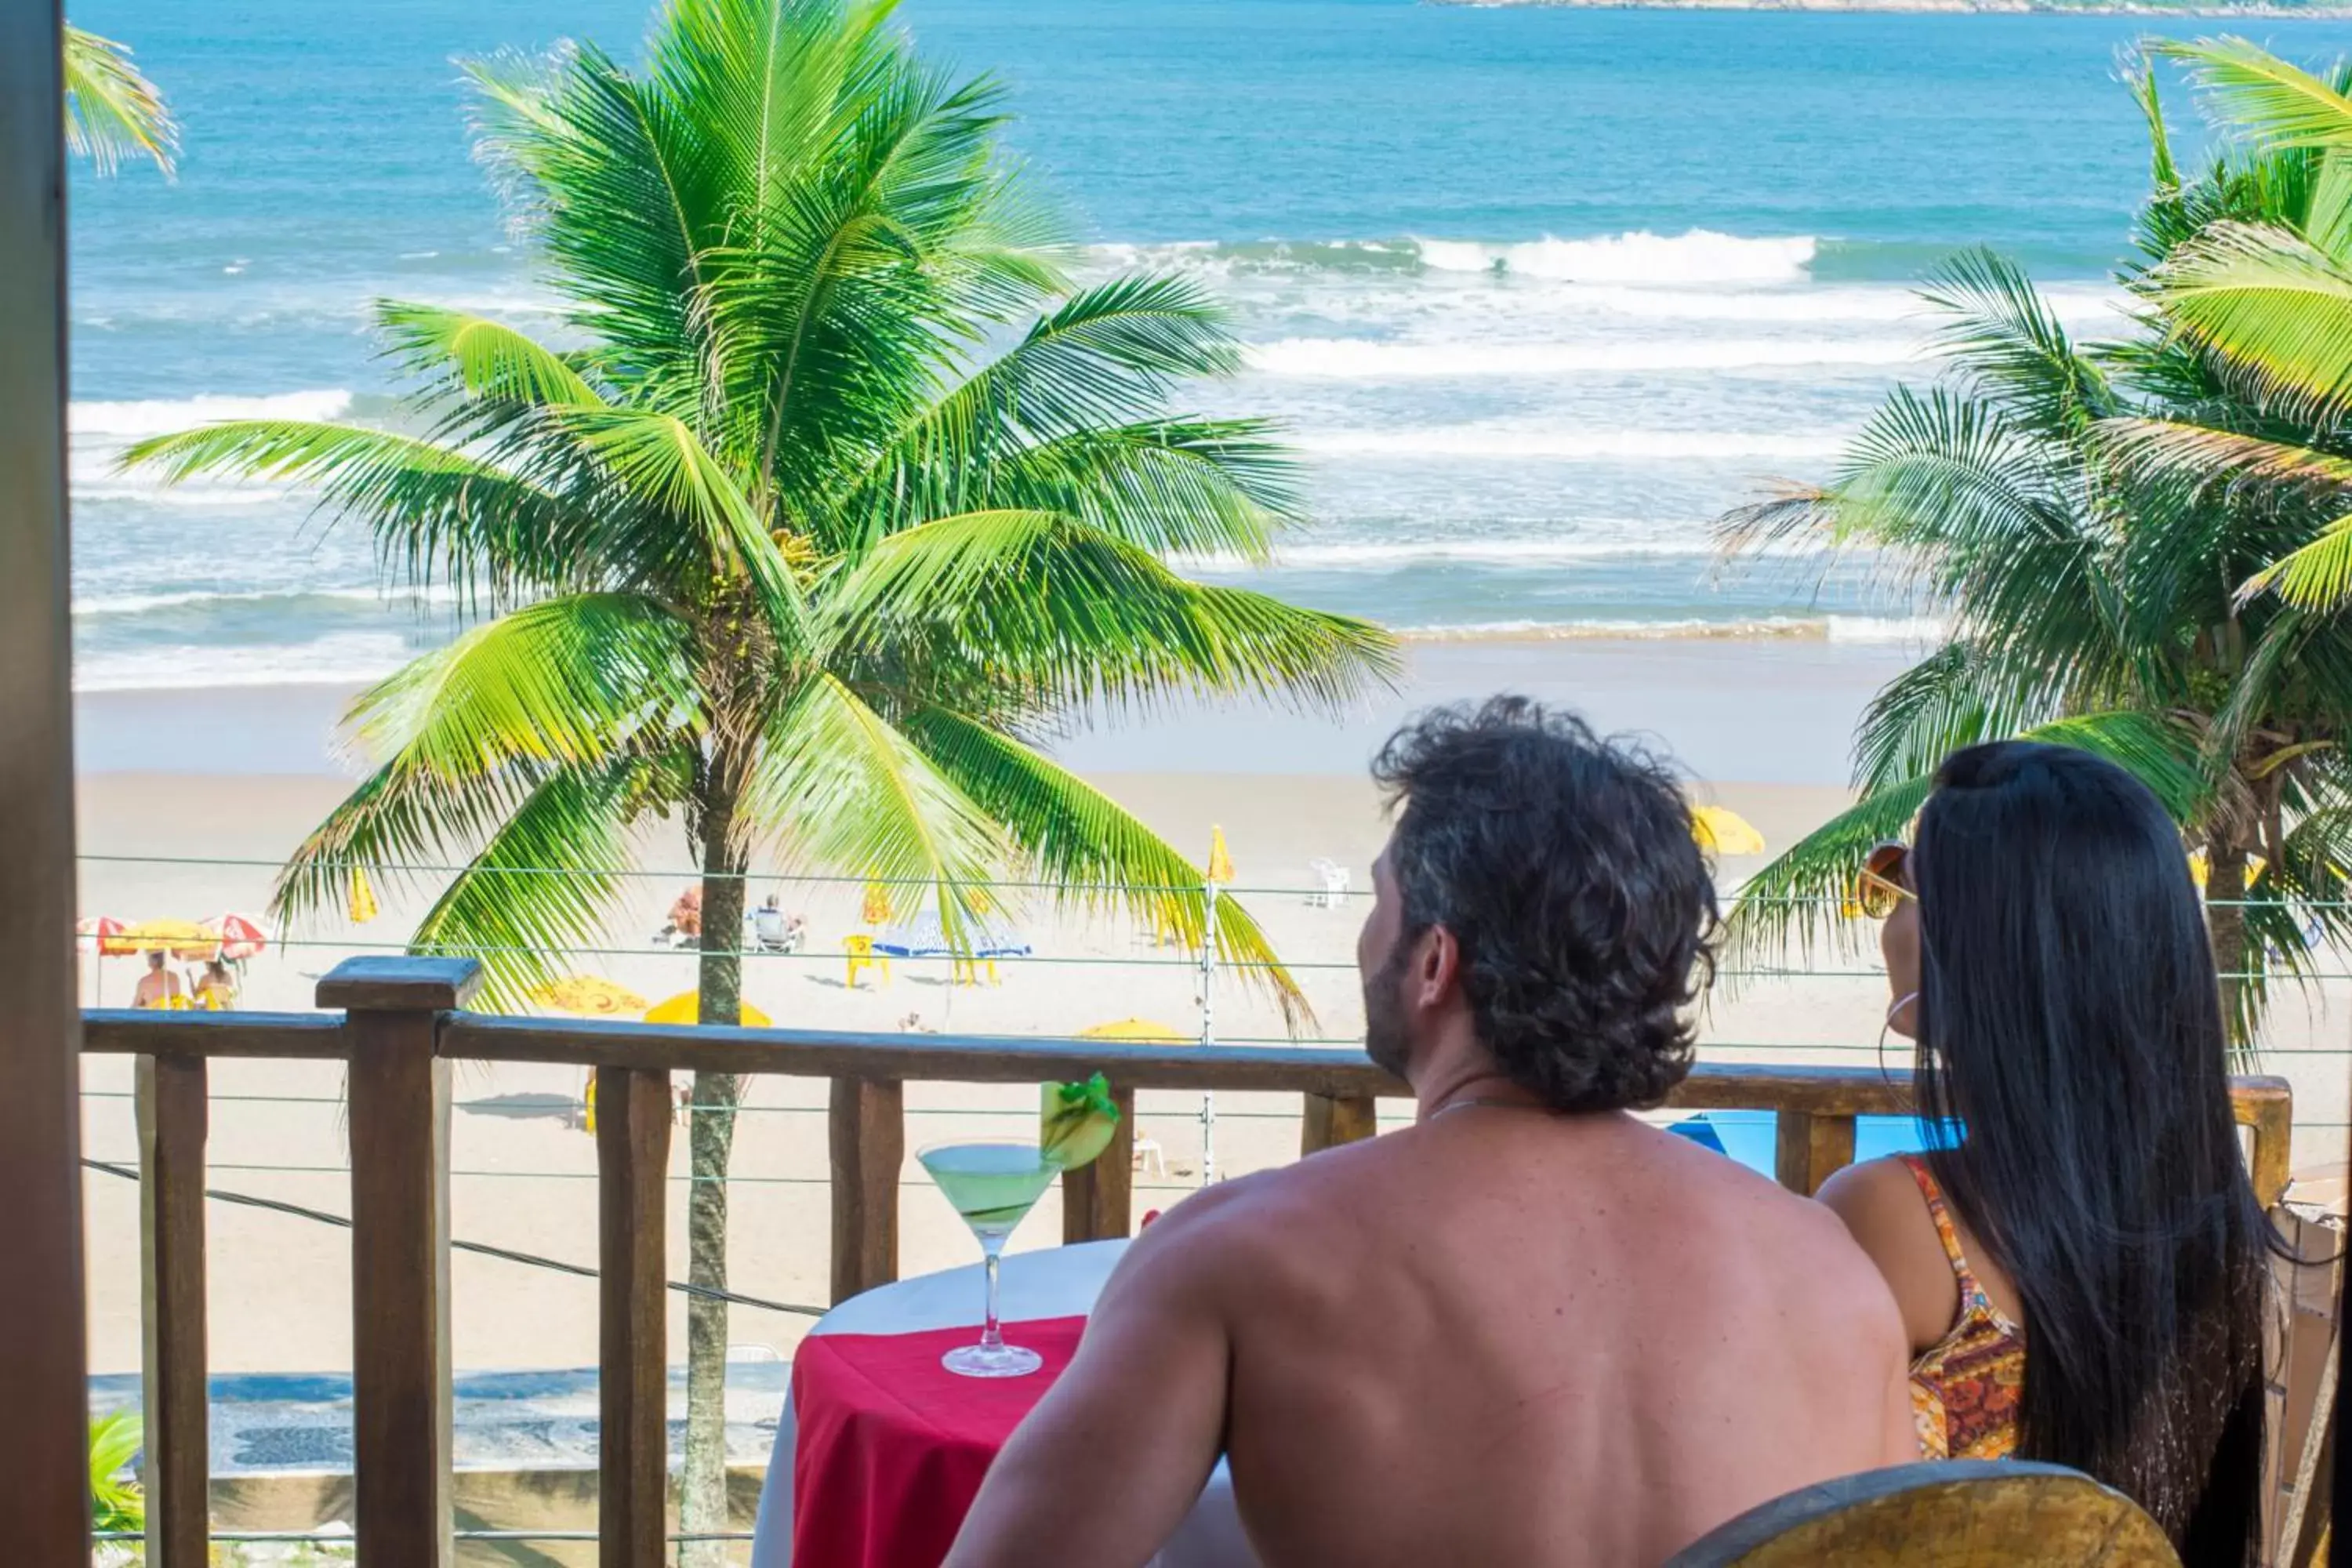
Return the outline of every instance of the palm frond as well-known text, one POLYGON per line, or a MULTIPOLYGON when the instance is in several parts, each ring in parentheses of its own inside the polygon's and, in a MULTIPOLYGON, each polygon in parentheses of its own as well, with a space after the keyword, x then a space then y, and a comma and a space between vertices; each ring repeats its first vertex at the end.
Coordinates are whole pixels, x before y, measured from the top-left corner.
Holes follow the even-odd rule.
POLYGON ((1854 742, 1854 784, 1865 795, 1932 773, 1944 757, 1960 747, 2016 733, 2034 718, 2046 716, 2053 679, 2051 672, 1986 658, 1967 641, 1949 641, 1887 683, 1870 702, 1857 726, 1854 742))
POLYGON ((2263 392, 2308 412, 2305 416, 2330 416, 2352 405, 2352 271, 2301 237, 2280 227, 2217 222, 2183 245, 2149 274, 2143 287, 2167 315, 2200 342, 2248 368, 2263 392))
POLYGON ((666 607, 635 595, 598 593, 540 602, 474 627, 444 647, 424 656, 354 699, 344 721, 351 746, 378 760, 397 760, 440 778, 473 778, 519 762, 580 765, 607 760, 641 733, 688 734, 697 723, 700 698, 688 657, 692 630, 666 607))
MULTIPOLYGON (((1241 362, 1228 311, 1186 279, 1130 275, 1082 290, 1034 321, 1021 338, 935 400, 928 401, 881 444, 847 484, 833 542, 837 548, 856 548, 886 533, 942 514, 1013 504, 1023 470, 1068 482, 1087 478, 1075 459, 1099 457, 1101 437, 1119 429, 1137 437, 1169 428, 1161 412, 1170 394, 1186 380, 1228 376, 1241 362)), ((1297 506, 1294 475, 1265 445, 1262 426, 1202 426, 1191 455, 1212 458, 1238 491, 1266 510, 1288 517, 1297 506)), ((1095 495, 1116 495, 1097 485, 1086 486, 1095 495)))
POLYGON ((68 149, 77 155, 89 157, 101 174, 112 174, 127 158, 148 157, 167 177, 174 174, 180 131, 159 89, 131 64, 130 47, 68 25, 64 27, 63 67, 66 134, 68 149))
MULTIPOLYGON (((1724 924, 1722 952, 1727 968, 1754 969, 1791 946, 1809 957, 1824 939, 1849 952, 1861 942, 1850 903, 1855 878, 1874 844, 1908 836, 1909 826, 1933 789, 1934 773, 1930 769, 1910 778, 1883 784, 1793 845, 1743 886, 1724 924)), ((2148 784, 2178 821, 2192 821, 2209 797, 2192 739, 2158 716, 2138 711, 2119 710, 2060 719, 2021 730, 2013 738, 2072 746, 2107 758, 2148 784)))
MULTIPOLYGON (((1040 753, 982 722, 942 708, 925 706, 908 714, 902 729, 937 767, 1004 826, 1017 849, 1055 889, 1057 902, 1089 909, 1118 907, 1139 923, 1173 931, 1186 945, 1198 946, 1206 937, 1203 872, 1107 795, 1040 753)), ((1221 958, 1276 1000, 1294 1034, 1313 1023, 1312 1008, 1256 922, 1231 894, 1218 893, 1217 947, 1221 958)))
POLYGON ((2150 46, 2152 52, 2184 63, 2200 90, 2210 116, 2262 149, 2272 150, 2352 145, 2352 100, 2327 83, 2242 38, 2227 37, 2193 42, 2159 42, 2150 46))
POLYGON ((534 794, 562 771, 583 773, 677 751, 698 732, 699 696, 684 664, 684 629, 662 607, 625 595, 607 594, 546 602, 476 627, 456 642, 418 659, 355 699, 346 717, 345 744, 379 763, 288 859, 273 893, 273 911, 294 922, 341 906, 355 868, 395 888, 420 879, 412 868, 476 852, 534 794))
POLYGON ((1946 317, 1932 340, 1935 351, 1948 357, 1985 395, 1998 402, 2012 421, 2042 436, 2062 439, 2078 434, 2086 424, 2112 409, 2116 399, 2097 366, 2080 354, 2022 268, 1987 248, 1959 252, 1929 273, 1920 288, 1921 299, 1946 317))
POLYGON ((558 407, 603 407, 605 402, 565 358, 509 326, 473 314, 431 306, 379 300, 374 312, 390 353, 413 374, 447 374, 468 395, 508 403, 558 407))
POLYGON ((1250 695, 1332 708, 1395 676, 1393 639, 1367 622, 1296 607, 1255 592, 1186 583, 1152 555, 1067 519, 1040 512, 983 512, 938 520, 886 538, 824 595, 829 645, 849 658, 911 659, 966 671, 974 657, 1050 709, 1093 701, 1141 705, 1177 693, 1250 695))
POLYGON ((2352 603, 2352 513, 2333 520, 2315 538, 2255 574, 2240 587, 2238 595, 2241 603, 2274 591, 2283 601, 2298 610, 2335 614, 2352 603))
POLYGON ((474 957, 482 965, 485 1004, 496 1010, 523 1012, 532 991, 578 967, 577 952, 598 944, 625 857, 634 808, 644 797, 641 762, 625 759, 553 767, 517 805, 465 868, 453 878, 410 939, 413 953, 474 957))
POLYGON ((599 562, 582 547, 593 531, 593 519, 573 501, 487 459, 427 439, 331 422, 237 419, 133 443, 121 457, 121 468, 153 469, 169 484, 201 474, 288 481, 316 489, 328 517, 363 519, 374 532, 379 549, 410 583, 422 585, 442 578, 461 585, 481 583, 498 601, 526 589, 583 588, 599 562))
POLYGON ((698 544, 706 571, 724 575, 739 574, 753 587, 775 631, 790 647, 805 647, 811 636, 808 609, 801 585, 734 475, 702 442, 686 421, 672 415, 634 408, 566 408, 556 416, 560 424, 632 494, 647 503, 659 518, 686 523, 684 541, 698 544))
POLYGON ((991 884, 1000 877, 1012 847, 1003 826, 892 724, 835 678, 821 673, 812 676, 774 718, 762 737, 755 774, 744 801, 751 820, 789 859, 804 864, 857 868, 861 875, 887 882, 929 887, 950 941, 993 906, 991 884))

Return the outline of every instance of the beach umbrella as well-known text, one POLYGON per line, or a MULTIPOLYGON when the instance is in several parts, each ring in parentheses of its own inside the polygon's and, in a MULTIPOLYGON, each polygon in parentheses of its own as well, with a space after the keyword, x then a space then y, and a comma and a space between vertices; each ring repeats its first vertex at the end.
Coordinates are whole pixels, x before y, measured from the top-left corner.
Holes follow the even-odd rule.
POLYGON ((558 1012, 585 1016, 638 1016, 647 1011, 647 999, 617 984, 599 976, 575 974, 534 988, 527 994, 530 1001, 558 1012))
POLYGON ((989 958, 1029 955, 1034 949, 1016 934, 984 921, 966 921, 964 943, 961 949, 950 941, 936 910, 878 934, 872 944, 876 952, 897 958, 950 957, 989 958))
POLYGON ((250 916, 232 912, 222 914, 201 923, 203 928, 215 935, 219 944, 219 956, 229 961, 241 962, 256 957, 267 949, 269 940, 268 932, 259 921, 250 916))
POLYGON ((107 942, 121 934, 125 928, 124 922, 112 917, 98 916, 85 918, 78 921, 76 927, 78 951, 94 954, 100 962, 92 964, 92 1005, 102 1005, 103 970, 102 960, 107 952, 107 942))
POLYGON ((111 956, 160 952, 179 959, 194 961, 214 958, 220 950, 220 938, 194 921, 162 920, 136 922, 100 941, 99 952, 111 956))
POLYGON ((1721 855, 1755 855, 1766 852, 1766 842, 1761 834, 1738 814, 1718 805, 1701 805, 1692 812, 1693 837, 1702 848, 1721 855))
POLYGON ((79 951, 103 955, 109 951, 108 942, 121 935, 126 928, 123 921, 110 917, 85 917, 77 922, 76 931, 79 951))
POLYGON ((1192 1042, 1189 1036, 1165 1024, 1139 1017, 1132 1016, 1093 1026, 1079 1031, 1076 1037, 1084 1039, 1121 1043, 1183 1045, 1192 1042))
MULTIPOLYGON (((2201 891, 2206 888, 2210 873, 2206 852, 2200 849, 2189 855, 2189 868, 2195 886, 2201 891)), ((2266 864, 2264 858, 2259 855, 2249 855, 2246 859, 2244 874, 2245 884, 2249 887, 2260 877, 2266 864)))
POLYGON ((349 919, 355 924, 364 924, 373 920, 379 914, 379 905, 364 869, 355 866, 352 869, 347 908, 349 919))
POLYGON ((1213 826, 1212 842, 1206 870, 1207 880, 1213 884, 1228 884, 1234 880, 1234 873, 1224 835, 1221 826, 1213 826))
MULTIPOLYGON (((652 1007, 644 1014, 644 1022, 690 1025, 698 1023, 698 993, 692 991, 679 993, 652 1007)), ((772 1026, 772 1019, 747 1001, 740 1005, 741 1026, 760 1027, 772 1026)))

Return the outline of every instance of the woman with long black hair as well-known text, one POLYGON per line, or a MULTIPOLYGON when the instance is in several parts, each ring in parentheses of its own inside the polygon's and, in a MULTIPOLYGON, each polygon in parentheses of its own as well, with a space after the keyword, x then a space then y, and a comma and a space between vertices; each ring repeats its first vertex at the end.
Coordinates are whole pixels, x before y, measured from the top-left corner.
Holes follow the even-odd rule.
POLYGON ((2217 974, 2179 831, 2152 793, 2119 767, 2078 750, 2014 741, 1970 747, 1946 759, 1911 846, 1873 854, 1864 902, 1884 915, 1892 1029, 1916 1041, 1916 1107, 1937 1136, 1926 1154, 1871 1162, 1839 1173, 1820 1194, 1880 1267, 1900 1304, 1914 1350, 1913 1403, 1923 1449, 1931 1458, 2021 1457, 2074 1466, 2126 1492, 2155 1516, 2190 1564, 2252 1563, 2258 1539, 2263 1421, 2263 1323, 2269 1227, 2251 1188, 2232 1117, 2217 974))

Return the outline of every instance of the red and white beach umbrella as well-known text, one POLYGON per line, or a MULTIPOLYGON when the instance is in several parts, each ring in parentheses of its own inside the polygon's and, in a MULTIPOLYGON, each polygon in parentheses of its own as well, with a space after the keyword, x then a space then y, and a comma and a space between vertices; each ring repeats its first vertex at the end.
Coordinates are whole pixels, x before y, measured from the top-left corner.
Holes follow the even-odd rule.
POLYGON ((267 928, 257 920, 249 916, 232 912, 223 914, 202 923, 219 940, 221 957, 233 961, 245 961, 257 956, 266 950, 270 939, 267 928))
POLYGON ((126 930, 124 922, 112 917, 94 916, 79 920, 76 926, 78 950, 84 952, 103 954, 108 939, 118 937, 126 930))

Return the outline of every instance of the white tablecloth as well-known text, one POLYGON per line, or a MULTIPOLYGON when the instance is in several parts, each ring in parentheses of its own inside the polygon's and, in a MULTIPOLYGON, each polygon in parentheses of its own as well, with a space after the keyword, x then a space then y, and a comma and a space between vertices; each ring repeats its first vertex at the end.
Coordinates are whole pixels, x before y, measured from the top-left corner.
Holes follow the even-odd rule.
MULTIPOLYGON (((981 1267, 976 1264, 883 1286, 843 1303, 821 1319, 811 1332, 905 1333, 981 1323, 983 1286, 981 1267)), ((1088 1314, 1128 1242, 1111 1240, 1008 1255, 1002 1263, 1000 1280, 1002 1314, 1006 1322, 1088 1314)), ((1258 1568, 1235 1511, 1228 1467, 1221 1459, 1201 1499, 1154 1562, 1154 1568, 1258 1568)), ((793 1464, 797 1423, 788 1396, 782 1414, 755 1526, 752 1568, 790 1568, 792 1540, 793 1464)))

